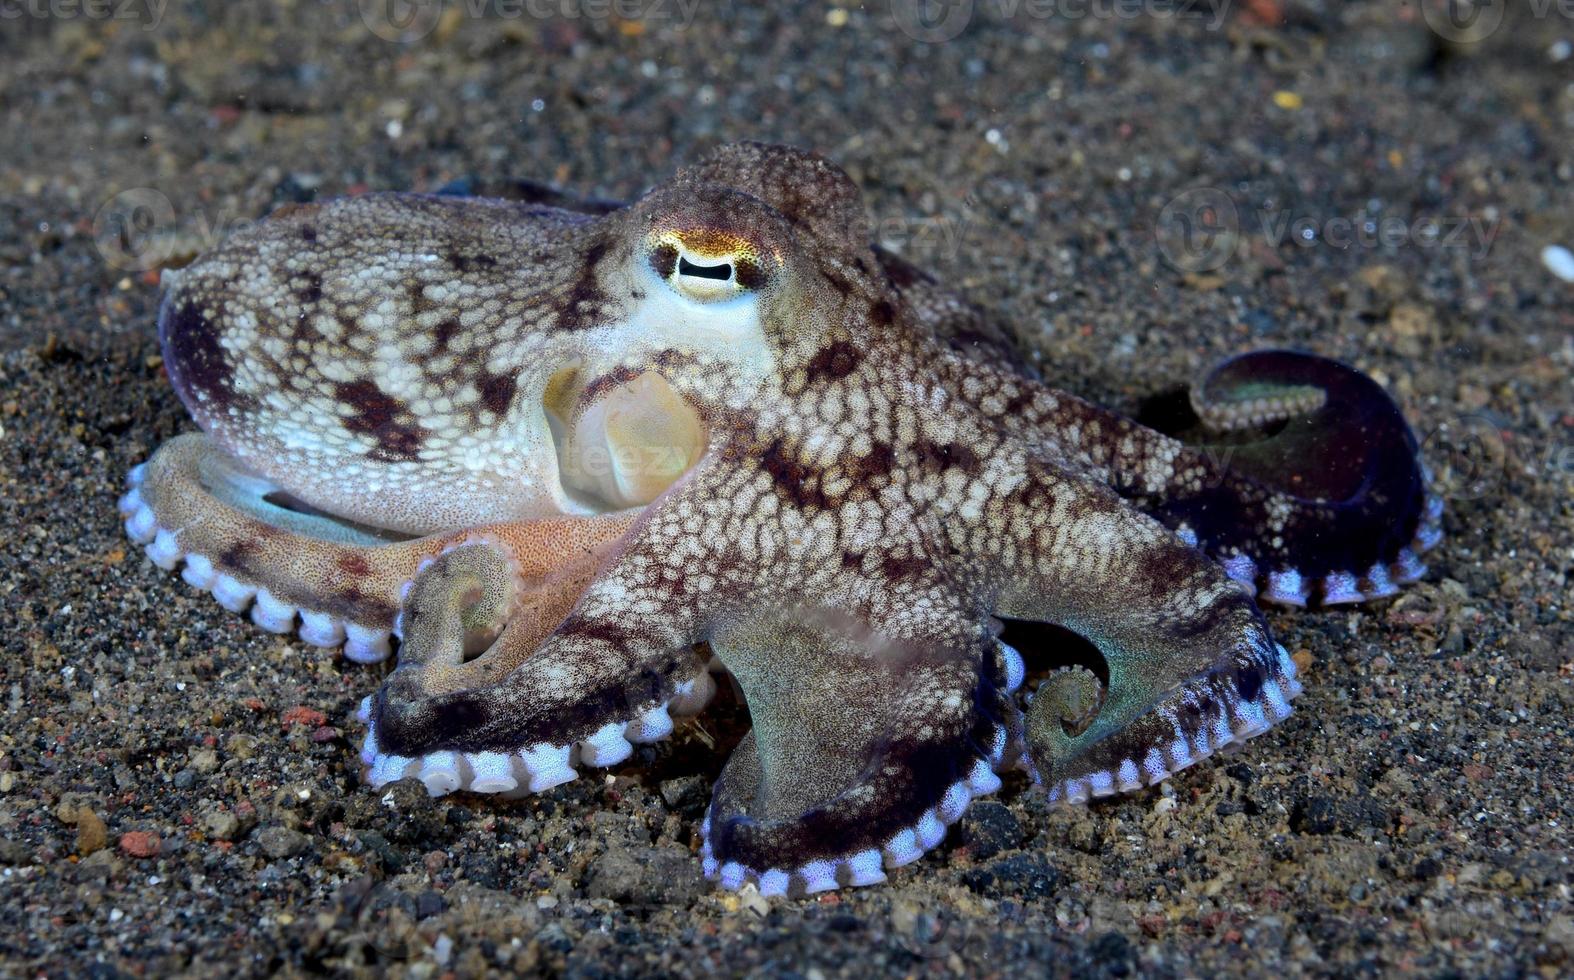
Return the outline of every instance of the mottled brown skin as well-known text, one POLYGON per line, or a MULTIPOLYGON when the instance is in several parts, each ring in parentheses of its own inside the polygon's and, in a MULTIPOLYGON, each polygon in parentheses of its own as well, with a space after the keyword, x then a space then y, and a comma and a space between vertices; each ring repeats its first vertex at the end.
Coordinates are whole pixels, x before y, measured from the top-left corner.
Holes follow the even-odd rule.
MULTIPOLYGON (((433 535, 456 513, 508 518, 524 534, 552 510, 598 524, 587 586, 549 635, 512 614, 541 586, 521 578, 508 535, 490 534, 433 548, 403 607, 401 663, 369 707, 368 761, 374 783, 417 774, 436 790, 480 783, 482 765, 513 758, 514 775, 534 788, 572 777, 565 763, 607 755, 607 732, 668 702, 702 671, 693 651, 703 641, 741 684, 755 727, 726 766, 707 822, 706 867, 731 888, 752 880, 767 892, 869 883, 925 850, 1026 738, 1035 776, 1074 800, 1152 782, 1283 717, 1298 686, 1250 596, 1212 557, 1303 558, 1286 536, 1369 519, 1395 531, 1390 563, 1423 525, 1418 469, 1412 486, 1381 485, 1379 498, 1309 500, 1276 489, 1272 464, 1239 474, 1218 457, 1032 381, 1001 359, 1002 334, 916 269, 867 245, 858 190, 827 160, 786 147, 728 145, 626 209, 547 215, 502 204, 391 198, 374 211, 391 224, 453 222, 452 238, 529 240, 518 256, 450 247, 447 273, 518 306, 533 335, 579 337, 615 321, 615 350, 584 350, 560 446, 603 430, 592 406, 655 376, 703 429, 703 453, 622 527, 606 531, 611 509, 576 511, 562 500, 494 495, 481 504, 433 484, 451 461, 441 449, 457 415, 419 411, 366 375, 337 378, 287 354, 238 366, 212 313, 173 300, 172 377, 225 450, 278 442, 280 428, 239 403, 267 397, 236 379, 293 375, 340 420, 330 442, 388 486, 416 488, 416 503, 382 511, 376 495, 324 495, 320 478, 291 483, 287 466, 266 474, 291 493, 339 517, 433 535), (1051 676, 1024 720, 1010 694, 1020 672, 997 638, 999 617, 1060 623, 1089 638, 1105 659, 1105 677, 1075 670, 1051 676), (1215 519, 1230 503, 1255 508, 1251 525, 1215 519), (412 516, 430 484, 438 528, 412 516)), ((465 337, 472 327, 508 343, 490 319, 453 322, 450 290, 418 314, 419 299, 387 294, 398 316, 425 318, 402 343, 427 355, 471 344, 419 403, 430 408, 450 386, 476 390, 469 428, 492 433, 510 405, 552 403, 550 340, 513 364, 465 337)), ((1300 397, 1306 384, 1247 374, 1287 398, 1258 403, 1256 420, 1277 423, 1326 408, 1300 397)), ((341 234, 328 212, 291 215, 261 235, 341 234)), ((1351 397, 1364 417, 1379 414, 1363 388, 1351 397)), ((1338 443, 1355 428, 1310 429, 1338 443)), ((278 398, 267 419, 289 415, 294 401, 278 398)), ((327 287, 307 278, 300 303, 327 287)), ((1318 360, 1312 379, 1339 376, 1318 360)), ((1229 404, 1229 385, 1207 404, 1229 404)))

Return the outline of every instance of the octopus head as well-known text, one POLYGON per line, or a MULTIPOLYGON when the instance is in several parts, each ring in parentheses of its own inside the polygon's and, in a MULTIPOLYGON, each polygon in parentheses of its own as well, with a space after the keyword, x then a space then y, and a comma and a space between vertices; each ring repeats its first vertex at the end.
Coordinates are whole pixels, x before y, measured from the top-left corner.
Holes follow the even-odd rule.
POLYGON ((557 373, 547 387, 543 404, 554 427, 564 488, 582 499, 615 509, 649 504, 697 461, 707 446, 707 428, 721 412, 746 410, 777 371, 783 346, 813 330, 814 318, 803 314, 801 275, 803 252, 788 220, 759 198, 714 182, 693 179, 658 190, 632 206, 621 224, 630 246, 621 273, 630 302, 626 316, 584 349, 581 358, 557 373))

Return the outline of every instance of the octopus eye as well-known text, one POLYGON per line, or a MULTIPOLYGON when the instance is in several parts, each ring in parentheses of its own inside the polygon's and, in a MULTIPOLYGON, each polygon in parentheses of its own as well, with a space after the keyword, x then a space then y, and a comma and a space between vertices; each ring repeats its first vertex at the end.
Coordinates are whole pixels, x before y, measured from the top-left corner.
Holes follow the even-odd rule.
POLYGON ((684 231, 668 231, 657 236, 650 249, 649 258, 652 269, 678 293, 691 301, 705 303, 719 302, 757 291, 766 285, 768 277, 755 244, 739 236, 705 229, 684 231))
POLYGON ((700 278, 725 282, 732 280, 734 276, 734 266, 730 263, 722 263, 715 265, 701 265, 691 262, 685 257, 680 257, 676 271, 679 276, 700 278))

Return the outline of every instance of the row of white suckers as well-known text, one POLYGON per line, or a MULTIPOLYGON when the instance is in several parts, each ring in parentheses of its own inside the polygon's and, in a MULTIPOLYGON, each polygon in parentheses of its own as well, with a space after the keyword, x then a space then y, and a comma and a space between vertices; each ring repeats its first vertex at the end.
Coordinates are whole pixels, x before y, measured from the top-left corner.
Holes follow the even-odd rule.
MULTIPOLYGON (((576 763, 607 768, 630 757, 634 745, 658 741, 672 733, 672 716, 699 712, 715 693, 714 680, 704 672, 678 686, 674 698, 626 722, 610 722, 588 738, 564 745, 540 744, 511 753, 441 751, 414 758, 379 752, 369 697, 363 701, 357 717, 369 727, 360 756, 374 789, 413 775, 435 796, 462 790, 516 796, 538 793, 577 778, 576 763)), ((204 556, 184 553, 171 530, 160 527, 139 491, 145 477, 145 463, 128 473, 128 490, 118 503, 128 536, 162 569, 173 570, 184 560, 183 580, 211 594, 224 608, 240 614, 249 610, 254 623, 274 633, 289 633, 297 627, 304 641, 322 647, 344 646, 346 658, 363 663, 379 662, 390 654, 390 631, 363 627, 285 603, 265 590, 216 571, 204 556)), ((1000 789, 997 773, 1006 747, 1006 730, 999 726, 988 756, 976 759, 967 777, 952 784, 939 802, 911 826, 894 835, 884 845, 837 860, 814 861, 795 869, 752 869, 735 862, 718 862, 711 852, 709 816, 702 826, 702 858, 706 874, 732 890, 753 882, 763 895, 785 894, 796 879, 809 894, 846 885, 870 885, 886 880, 884 871, 911 863, 936 846, 972 799, 1000 789)), ((1261 702, 1238 702, 1233 725, 1223 714, 1188 743, 1176 723, 1177 739, 1166 752, 1153 749, 1141 763, 1129 759, 1115 771, 1095 773, 1049 788, 1049 798, 1075 803, 1151 785, 1233 743, 1245 742, 1289 714, 1289 701, 1301 692, 1293 664, 1280 646, 1280 665, 1287 687, 1265 680, 1261 702)), ((1008 694, 1021 685, 1025 668, 1018 652, 1000 642, 1008 694)), ((1407 549, 1398 564, 1419 564, 1407 549)), ((1427 514, 1433 525, 1440 510, 1427 514)))
MULTIPOLYGON (((786 895, 796 880, 806 895, 847 886, 867 886, 886 881, 885 871, 911 864, 942 841, 949 826, 958 820, 974 798, 994 793, 1003 785, 996 772, 1004 765, 1008 739, 1006 727, 997 725, 986 753, 973 759, 965 777, 950 784, 940 801, 926 811, 914 824, 897 832, 877 848, 869 848, 842 858, 811 861, 796 868, 753 869, 736 861, 717 861, 710 840, 712 826, 709 814, 701 825, 701 857, 705 876, 718 880, 722 887, 735 891, 750 882, 766 897, 786 895)), ((1018 690, 1025 677, 1025 665, 1018 651, 1003 642, 996 642, 1003 669, 1003 692, 1009 695, 1018 690)))
MULTIPOLYGON (((216 570, 205 555, 184 553, 173 530, 158 526, 155 516, 140 494, 147 464, 139 464, 127 474, 128 491, 118 501, 128 537, 145 548, 150 559, 162 569, 173 570, 185 562, 180 574, 189 585, 212 594, 221 606, 240 615, 248 612, 257 626, 279 635, 297 632, 303 641, 322 648, 343 647, 346 658, 359 663, 378 663, 391 654, 392 631, 342 620, 327 613, 300 608, 273 595, 270 591, 216 570)), ((1238 555, 1221 560, 1229 577, 1251 589, 1260 599, 1303 608, 1314 593, 1324 605, 1349 604, 1396 595, 1399 586, 1420 579, 1427 569, 1418 557, 1441 540, 1442 499, 1429 495, 1421 524, 1413 543, 1400 551, 1394 563, 1373 565, 1363 576, 1348 572, 1330 573, 1319 581, 1309 581, 1297 570, 1270 571, 1262 589, 1258 591, 1259 568, 1250 556, 1238 555)), ((1196 537, 1184 528, 1178 533, 1195 546, 1196 537)))
MULTIPOLYGON (((1188 739, 1175 711, 1179 705, 1169 704, 1156 709, 1158 716, 1170 722, 1175 737, 1167 746, 1151 748, 1141 759, 1128 758, 1112 770, 1100 771, 1062 781, 1047 790, 1050 802, 1086 803, 1090 799, 1134 791, 1152 785, 1216 753, 1268 731, 1271 726, 1291 715, 1291 701, 1303 692, 1293 660, 1282 645, 1276 645, 1279 676, 1264 679, 1257 699, 1236 699, 1225 704, 1188 739)), ((1197 696, 1189 692, 1182 695, 1184 701, 1195 704, 1197 696)))
POLYGON ((674 731, 672 715, 692 715, 705 708, 717 689, 711 675, 704 670, 677 685, 672 699, 649 708, 631 720, 608 722, 586 739, 560 745, 541 743, 513 752, 486 751, 466 752, 442 750, 411 758, 381 751, 369 696, 362 701, 357 717, 368 727, 360 759, 368 767, 367 781, 375 789, 410 776, 419 779, 434 797, 461 790, 515 797, 543 791, 577 778, 576 764, 608 768, 632 756, 635 744, 650 744, 666 738, 674 731))
MULTIPOLYGON (((1411 544, 1401 549, 1392 563, 1376 563, 1362 574, 1346 571, 1329 573, 1320 579, 1309 579, 1294 569, 1271 571, 1263 574, 1254 560, 1244 554, 1221 559, 1220 563, 1231 578, 1245 586, 1260 600, 1304 608, 1314 597, 1324 606, 1358 603, 1396 595, 1400 586, 1419 580, 1427 571, 1419 556, 1434 547, 1442 538, 1441 519, 1443 503, 1440 497, 1428 495, 1420 525, 1411 544), (1266 580, 1258 590, 1259 578, 1266 580)), ((1178 533, 1190 545, 1197 546, 1196 535, 1183 527, 1178 533)))
POLYGON ((279 634, 297 632, 305 643, 324 648, 343 647, 345 657, 357 663, 378 663, 390 656, 392 631, 352 623, 325 613, 302 609, 271 594, 268 590, 216 570, 208 557, 184 551, 174 530, 159 526, 151 507, 144 501, 141 488, 145 480, 146 464, 139 464, 127 474, 128 489, 117 504, 130 540, 145 547, 149 559, 164 570, 174 570, 184 562, 180 577, 194 588, 210 593, 223 608, 240 615, 250 610, 250 619, 262 629, 279 634))

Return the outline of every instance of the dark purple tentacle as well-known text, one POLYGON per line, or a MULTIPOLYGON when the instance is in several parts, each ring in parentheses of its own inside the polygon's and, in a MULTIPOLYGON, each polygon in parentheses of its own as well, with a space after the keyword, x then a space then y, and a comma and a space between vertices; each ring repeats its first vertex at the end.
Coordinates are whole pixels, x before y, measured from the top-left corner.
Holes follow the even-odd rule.
POLYGON ((1437 541, 1440 502, 1428 497, 1416 440, 1397 405, 1372 378, 1340 362, 1300 352, 1273 350, 1244 354, 1219 365, 1192 395, 1192 416, 1173 433, 1188 443, 1187 460, 1176 469, 1201 468, 1201 477, 1177 481, 1155 495, 1126 489, 1127 496, 1225 562, 1234 577, 1263 586, 1265 598, 1299 605, 1314 597, 1331 604, 1391 595, 1397 582, 1413 581, 1425 571, 1417 556, 1437 541))

